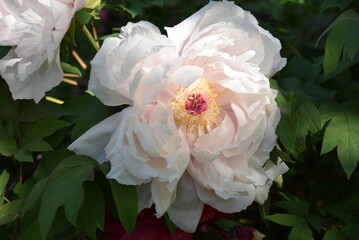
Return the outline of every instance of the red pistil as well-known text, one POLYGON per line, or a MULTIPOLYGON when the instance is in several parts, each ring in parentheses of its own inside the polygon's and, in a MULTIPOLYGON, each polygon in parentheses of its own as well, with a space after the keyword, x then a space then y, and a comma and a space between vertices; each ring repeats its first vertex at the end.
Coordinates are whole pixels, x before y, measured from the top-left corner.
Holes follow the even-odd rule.
POLYGON ((196 94, 192 93, 194 94, 189 95, 186 102, 185 107, 186 111, 190 114, 192 115, 196 115, 200 114, 206 110, 206 102, 203 98, 202 94, 196 94))

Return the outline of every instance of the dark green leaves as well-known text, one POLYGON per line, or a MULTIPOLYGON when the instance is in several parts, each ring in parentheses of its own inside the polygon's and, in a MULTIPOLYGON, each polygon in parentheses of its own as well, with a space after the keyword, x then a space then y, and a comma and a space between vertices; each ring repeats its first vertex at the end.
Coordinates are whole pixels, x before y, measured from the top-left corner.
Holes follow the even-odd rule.
POLYGON ((15 120, 18 114, 19 108, 19 101, 14 101, 12 98, 11 94, 7 85, 5 81, 1 77, 0 80, 0 118, 8 120, 15 120))
POLYGON ((320 37, 317 42, 322 38, 323 35, 330 31, 326 42, 324 59, 323 64, 325 76, 332 72, 336 69, 341 55, 349 57, 352 62, 359 50, 359 14, 352 10, 348 10, 340 15, 328 28, 320 37))
POLYGON ((66 118, 66 120, 75 125, 72 131, 72 139, 75 139, 82 135, 83 133, 93 126, 106 118, 114 113, 113 108, 103 105, 96 97, 90 96, 80 96, 70 100, 65 103, 65 107, 71 109, 74 114, 66 118))
POLYGON ((358 111, 359 107, 358 104, 354 103, 347 102, 340 105, 340 107, 336 106, 337 111, 333 113, 333 109, 328 106, 323 107, 323 114, 326 115, 332 114, 334 115, 330 121, 325 131, 323 141, 322 147, 321 154, 324 154, 332 150, 337 147, 338 156, 341 164, 348 178, 349 178, 355 169, 359 160, 359 116, 358 111))
POLYGON ((345 238, 340 232, 339 230, 335 229, 331 229, 325 233, 323 240, 344 240, 345 238))
POLYGON ((111 190, 112 190, 113 196, 116 206, 118 216, 121 222, 127 233, 131 233, 135 225, 137 216, 137 192, 135 186, 128 186, 120 184, 114 180, 110 180, 111 190))
POLYGON ((167 0, 133 0, 131 1, 127 1, 118 5, 108 5, 111 7, 119 8, 129 13, 132 17, 133 18, 143 13, 143 9, 153 6, 155 6, 162 7, 164 3, 167 0))
POLYGON ((21 200, 17 200, 10 202, 0 206, 0 226, 11 222, 13 221, 19 216, 21 204, 22 203, 21 200))
POLYGON ((2 121, 0 121, 0 154, 1 154, 8 157, 13 155, 16 151, 17 147, 17 145, 16 141, 14 137, 6 126, 5 127, 2 121))
POLYGON ((53 118, 48 118, 41 120, 32 125, 28 128, 27 128, 22 140, 22 148, 31 151, 50 151, 53 149, 52 148, 47 142, 43 140, 44 138, 51 135, 56 131, 62 128, 69 126, 67 122, 53 118))
POLYGON ((296 215, 290 214, 273 214, 275 215, 271 215, 263 216, 264 218, 281 225, 289 227, 293 227, 292 228, 288 237, 288 240, 314 240, 312 233, 312 232, 306 221, 304 217, 296 215))
POLYGON ((85 202, 84 200, 80 209, 77 222, 79 228, 84 230, 93 240, 97 240, 96 231, 97 227, 103 231, 104 230, 105 208, 105 204, 104 199, 100 187, 96 183, 86 182, 83 186, 85 195, 84 196, 85 202))
POLYGON ((71 111, 65 108, 60 105, 49 102, 43 99, 40 103, 36 104, 32 101, 25 101, 20 103, 21 111, 18 118, 18 121, 23 122, 35 122, 45 118, 54 117, 58 117, 70 115, 73 113, 71 111))
POLYGON ((104 209, 103 199, 97 188, 90 188, 94 191, 90 193, 88 187, 84 194, 83 185, 84 182, 94 180, 94 168, 98 165, 93 159, 83 156, 70 156, 59 163, 52 172, 49 177, 44 178, 35 184, 27 198, 23 208, 23 214, 27 214, 31 208, 37 205, 36 203, 40 200, 39 217, 40 232, 43 240, 46 237, 57 214, 59 208, 63 207, 66 219, 73 225, 77 225, 77 221, 79 213, 81 218, 79 225, 85 228, 86 232, 90 232, 93 238, 96 226, 102 226, 99 219, 103 219, 104 209), (85 193, 87 197, 94 197, 88 202, 83 204, 85 193), (84 227, 84 216, 89 217, 91 215, 92 219, 86 219, 85 223, 90 223, 84 227), (89 203, 91 207, 91 211, 89 208, 89 203), (86 210, 86 214, 82 212, 86 210), (93 196, 94 193, 98 196, 93 196), (91 225, 93 223, 96 225, 91 225))
POLYGON ((88 157, 80 156, 72 156, 59 163, 50 176, 43 191, 39 215, 40 231, 43 238, 47 235, 57 210, 60 206, 64 206, 65 215, 69 222, 76 225, 77 215, 83 201, 84 196, 84 192, 81 185, 86 181, 93 181, 94 176, 93 169, 97 164, 94 160, 88 157))
POLYGON ((288 151, 293 154, 297 155, 304 151, 306 146, 306 138, 309 133, 315 133, 321 130, 321 124, 319 111, 315 105, 311 101, 301 99, 297 99, 293 102, 278 103, 283 106, 282 108, 282 117, 277 129, 277 132, 281 142, 288 151))
POLYGON ((294 196, 292 196, 288 194, 281 193, 281 194, 285 199, 285 201, 279 201, 274 204, 275 205, 284 209, 287 209, 289 212, 290 213, 298 215, 304 216, 308 215, 309 211, 309 207, 310 205, 309 203, 298 198, 294 196))
POLYGON ((321 6, 321 7, 320 11, 322 12, 329 8, 336 7, 341 9, 342 10, 346 8, 353 0, 324 0, 321 6))

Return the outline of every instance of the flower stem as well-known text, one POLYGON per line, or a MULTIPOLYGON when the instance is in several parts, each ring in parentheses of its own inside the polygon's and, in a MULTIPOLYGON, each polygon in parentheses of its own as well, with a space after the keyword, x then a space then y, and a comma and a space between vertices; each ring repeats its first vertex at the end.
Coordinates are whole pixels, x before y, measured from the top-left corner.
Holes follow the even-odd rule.
POLYGON ((79 27, 82 32, 89 41, 96 51, 100 50, 99 49, 99 47, 96 42, 94 38, 87 28, 81 21, 78 16, 75 15, 75 21, 76 23, 79 27))
POLYGON ((20 221, 18 214, 17 216, 16 214, 15 219, 15 220, 13 232, 12 240, 16 240, 17 239, 17 235, 20 221))
POLYGON ((93 21, 91 21, 93 35, 96 42, 97 47, 99 48, 100 46, 99 47, 98 35, 96 29, 96 28, 93 21))

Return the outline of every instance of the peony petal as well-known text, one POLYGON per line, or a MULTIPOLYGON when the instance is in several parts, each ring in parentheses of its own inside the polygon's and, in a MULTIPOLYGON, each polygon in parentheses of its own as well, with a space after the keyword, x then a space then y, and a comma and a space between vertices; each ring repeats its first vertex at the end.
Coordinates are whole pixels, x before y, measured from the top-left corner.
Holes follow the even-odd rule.
POLYGON ((200 200, 195 192, 196 191, 195 186, 191 178, 188 173, 184 173, 181 178, 178 184, 175 201, 171 205, 171 206, 167 212, 172 222, 178 227, 185 231, 190 233, 195 232, 202 213, 204 204, 200 200))
POLYGON ((141 22, 136 24, 130 23, 125 26, 123 34, 121 35, 122 39, 118 38, 107 38, 99 51, 91 62, 92 67, 92 71, 89 84, 89 90, 93 91, 106 105, 134 104, 142 106, 152 101, 154 96, 166 85, 160 81, 166 78, 167 69, 175 63, 170 60, 177 58, 177 53, 169 40, 164 36, 160 34, 159 30, 149 23, 141 22), (153 82, 157 80, 156 84, 153 82))
POLYGON ((267 199, 268 198, 269 190, 272 184, 272 181, 268 181, 267 184, 258 186, 256 188, 256 192, 255 201, 260 204, 264 204, 264 203, 267 199))
POLYGON ((147 184, 142 184, 136 187, 138 196, 138 210, 139 212, 146 208, 150 208, 152 206, 153 202, 151 191, 151 184, 149 183, 145 183, 147 184))
POLYGON ((171 203, 172 202, 175 195, 175 193, 174 189, 169 189, 168 187, 168 183, 159 181, 158 178, 156 178, 152 180, 151 185, 151 191, 154 204, 155 202, 156 211, 156 215, 158 218, 165 214, 169 208, 171 203))
POLYGON ((195 141, 194 146, 191 150, 191 153, 197 161, 203 162, 203 163, 215 160, 220 154, 223 149, 228 148, 228 144, 232 142, 234 135, 235 131, 235 127, 232 121, 229 116, 225 113, 224 117, 220 125, 212 130, 207 134, 202 135, 195 141))
POLYGON ((207 5, 180 23, 173 27, 164 27, 167 32, 168 37, 177 47, 178 52, 182 52, 184 45, 193 32, 195 28, 199 23, 208 9, 209 9, 216 3, 211 1, 207 5))
POLYGON ((60 65, 59 46, 61 41, 68 29, 74 13, 73 9, 74 5, 73 1, 59 1, 34 0, 18 1, 20 0, 12 1, 7 0, 0 3, 0 12, 12 17, 0 18, 0 31, 6 25, 6 32, 8 39, 0 39, 0 45, 6 45, 10 43, 13 47, 4 58, 0 60, 0 70, 2 77, 6 80, 15 99, 34 99, 36 103, 44 96, 46 91, 50 90, 61 82, 63 75, 60 65))
POLYGON ((18 67, 23 64, 21 59, 16 57, 17 56, 12 48, 5 57, 0 60, 0 71, 2 76, 6 81, 9 86, 11 92, 14 99, 34 99, 37 104, 44 96, 46 92, 59 84, 62 80, 63 72, 60 66, 59 53, 57 49, 56 57, 54 61, 50 62, 45 62, 40 65, 38 69, 31 74, 28 75, 21 81, 18 76, 18 67))
POLYGON ((105 147, 110 140, 111 135, 112 135, 118 126, 120 121, 120 112, 107 118, 98 124, 89 129, 88 131, 75 141, 67 148, 72 151, 73 151, 77 154, 81 154, 89 156, 93 158, 100 163, 110 160, 106 158, 105 147))
POLYGON ((265 171, 269 179, 273 180, 277 178, 279 176, 283 174, 289 170, 288 166, 282 161, 276 165, 270 161, 268 161, 265 166, 265 171))
POLYGON ((194 49, 201 49, 207 53, 204 54, 208 56, 216 54, 221 51, 230 55, 234 55, 238 56, 249 50, 254 50, 256 54, 248 61, 259 66, 261 71, 265 76, 270 77, 286 65, 286 59, 280 57, 280 53, 281 45, 278 39, 274 38, 270 33, 259 26, 257 21, 253 15, 237 6, 232 2, 227 1, 215 2, 212 1, 196 13, 172 28, 166 28, 170 40, 174 42, 178 49, 180 55, 192 55, 194 49), (226 38, 233 40, 226 43, 220 41, 226 38), (215 40, 216 33, 222 38, 215 40), (206 39, 213 39, 207 42, 206 39))
POLYGON ((225 200, 218 196, 215 192, 208 189, 202 188, 199 184, 195 184, 197 193, 199 197, 204 203, 209 205, 218 210, 225 213, 230 213, 239 212, 246 209, 247 207, 253 203, 255 196, 255 192, 248 192, 242 193, 241 197, 235 198, 230 198, 226 200, 225 200))
POLYGON ((116 78, 111 73, 108 68, 108 65, 112 63, 113 59, 112 52, 118 47, 122 40, 115 38, 110 37, 105 39, 102 46, 91 62, 91 71, 88 89, 94 93, 104 104, 112 106, 114 105, 129 104, 133 103, 129 100, 129 95, 125 93, 123 89, 119 88, 116 82, 116 78))
POLYGON ((176 83, 177 85, 182 87, 187 88, 193 83, 197 80, 202 78, 204 71, 205 70, 201 68, 196 66, 181 66, 177 68, 171 70, 170 72, 169 70, 170 77, 169 81, 176 83))

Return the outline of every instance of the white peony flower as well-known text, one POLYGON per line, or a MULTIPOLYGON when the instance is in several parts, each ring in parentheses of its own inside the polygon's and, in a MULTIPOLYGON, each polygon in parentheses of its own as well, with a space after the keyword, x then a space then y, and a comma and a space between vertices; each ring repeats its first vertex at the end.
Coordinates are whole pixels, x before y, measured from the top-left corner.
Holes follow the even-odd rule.
POLYGON ((275 144, 276 138, 275 129, 281 116, 275 100, 276 91, 270 89, 268 77, 284 66, 285 62, 279 55, 280 43, 267 32, 259 27, 253 16, 230 2, 222 2, 211 2, 201 10, 173 28, 167 28, 168 38, 160 33, 156 27, 148 22, 130 23, 125 26, 120 38, 107 38, 100 50, 93 60, 89 88, 101 101, 108 105, 132 104, 132 106, 96 125, 68 147, 77 153, 91 156, 100 162, 111 161, 111 170, 106 177, 116 179, 120 184, 138 185, 139 204, 141 208, 150 206, 154 202, 158 217, 167 211, 172 221, 184 231, 194 232, 200 218, 204 203, 226 213, 238 212, 246 208, 255 201, 262 203, 266 200, 270 186, 275 178, 288 170, 287 166, 282 162, 275 164, 269 161, 269 154, 275 144))
POLYGON ((86 0, 28 0, 24 1, 20 0, 0 0, 0 31, 7 33, 0 37, 0 45, 5 46, 13 46, 5 57, 0 60, 0 69, 1 75, 7 82, 13 95, 14 99, 34 99, 37 103, 44 96, 46 91, 50 90, 61 82, 63 76, 63 72, 60 66, 60 44, 62 39, 67 31, 74 13, 85 5, 86 0))

